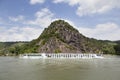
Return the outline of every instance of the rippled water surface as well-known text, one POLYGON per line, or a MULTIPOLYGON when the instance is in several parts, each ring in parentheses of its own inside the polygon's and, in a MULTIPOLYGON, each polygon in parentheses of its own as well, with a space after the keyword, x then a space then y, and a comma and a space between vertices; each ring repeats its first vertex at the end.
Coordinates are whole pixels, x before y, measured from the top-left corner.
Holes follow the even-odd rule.
POLYGON ((0 80, 120 80, 120 57, 114 57, 102 59, 38 59, 34 60, 30 59, 21 59, 17 57, 0 57, 0 80))

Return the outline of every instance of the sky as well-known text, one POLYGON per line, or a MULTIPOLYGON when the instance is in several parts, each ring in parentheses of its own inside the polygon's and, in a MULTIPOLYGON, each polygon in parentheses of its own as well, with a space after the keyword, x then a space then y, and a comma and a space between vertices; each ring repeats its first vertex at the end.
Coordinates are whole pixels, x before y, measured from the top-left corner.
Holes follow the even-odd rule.
POLYGON ((87 37, 103 40, 110 40, 114 41, 116 40, 120 40, 120 0, 0 0, 0 42, 13 41, 30 41, 39 37, 43 30, 50 25, 50 23, 56 20, 60 19, 65 20, 65 21, 70 23, 75 28, 79 30, 79 32, 87 37))

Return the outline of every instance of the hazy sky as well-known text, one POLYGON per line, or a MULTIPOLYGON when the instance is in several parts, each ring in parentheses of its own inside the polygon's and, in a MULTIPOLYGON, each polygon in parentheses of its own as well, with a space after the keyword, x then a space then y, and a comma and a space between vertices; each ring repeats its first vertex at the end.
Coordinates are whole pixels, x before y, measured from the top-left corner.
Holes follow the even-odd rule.
POLYGON ((105 40, 120 40, 120 0, 0 0, 0 41, 29 41, 33 39, 36 39, 40 35, 44 28, 48 26, 51 22, 57 19, 63 19, 70 23, 72 25, 79 30, 79 32, 88 37, 105 40))

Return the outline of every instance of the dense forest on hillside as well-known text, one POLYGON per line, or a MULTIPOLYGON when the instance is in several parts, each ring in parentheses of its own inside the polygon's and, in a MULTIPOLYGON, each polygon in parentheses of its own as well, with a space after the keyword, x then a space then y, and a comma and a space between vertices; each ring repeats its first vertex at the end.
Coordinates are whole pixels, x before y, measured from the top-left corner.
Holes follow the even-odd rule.
POLYGON ((0 42, 0 55, 18 55, 20 53, 18 49, 19 49, 24 45, 28 44, 28 42, 24 42, 20 41, 21 42, 0 42))

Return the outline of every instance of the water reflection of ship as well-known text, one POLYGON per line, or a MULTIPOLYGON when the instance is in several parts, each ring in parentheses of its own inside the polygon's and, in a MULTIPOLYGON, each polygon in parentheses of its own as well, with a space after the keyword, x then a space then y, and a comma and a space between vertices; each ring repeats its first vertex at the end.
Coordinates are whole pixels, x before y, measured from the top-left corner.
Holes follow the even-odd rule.
POLYGON ((37 54, 31 53, 33 54, 28 54, 20 55, 20 58, 27 58, 25 59, 29 58, 34 59, 38 59, 45 58, 43 59, 53 58, 58 59, 56 58, 64 59, 68 58, 69 59, 88 59, 99 58, 103 58, 102 54, 84 54, 78 53, 80 54, 70 53, 56 53, 58 54, 53 53, 49 54, 51 53, 47 54, 49 53, 41 53, 37 54))

